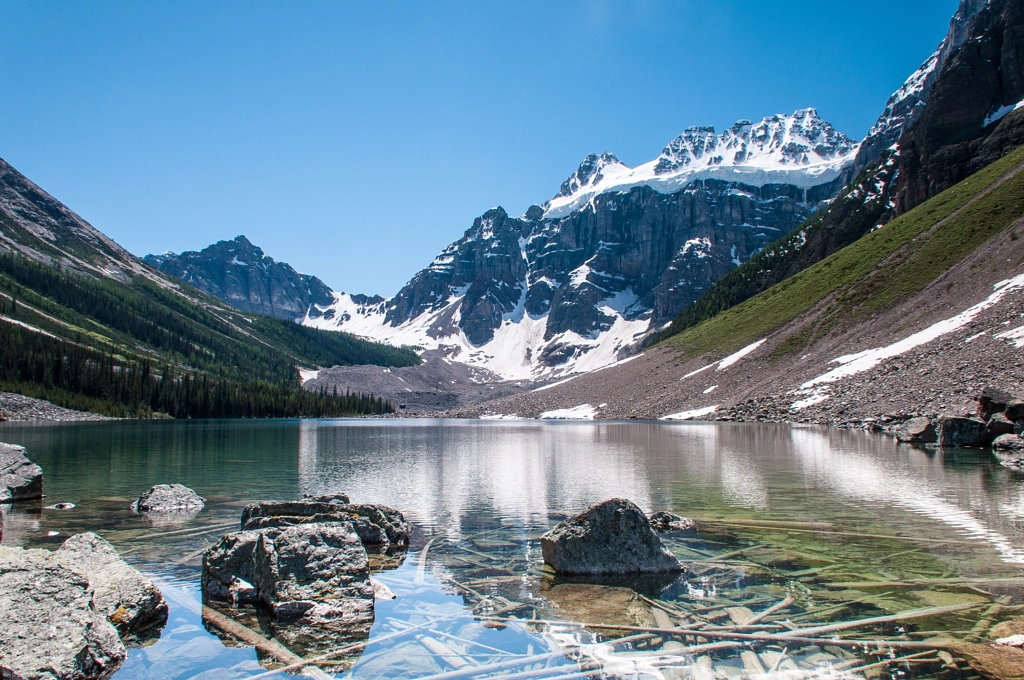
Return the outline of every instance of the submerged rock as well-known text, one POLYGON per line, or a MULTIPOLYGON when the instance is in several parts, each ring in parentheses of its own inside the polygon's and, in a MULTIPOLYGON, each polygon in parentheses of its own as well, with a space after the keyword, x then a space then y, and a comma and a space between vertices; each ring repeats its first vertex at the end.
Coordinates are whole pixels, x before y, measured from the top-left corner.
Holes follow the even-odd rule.
POLYGON ((896 431, 895 436, 898 441, 906 443, 933 443, 937 441, 937 435, 935 427, 928 418, 922 417, 917 417, 909 420, 902 424, 896 431))
POLYGON ((179 484, 160 484, 152 487, 130 506, 134 512, 145 514, 156 513, 185 513, 190 515, 199 511, 205 506, 204 499, 191 489, 179 484))
POLYGON ((974 419, 957 417, 943 417, 938 420, 938 442, 939 446, 962 447, 981 447, 989 445, 993 438, 991 434, 986 428, 986 423, 974 419))
POLYGON ((593 506, 584 512, 561 522, 540 538, 544 562, 561 574, 622 574, 676 572, 684 570, 682 565, 663 545, 647 517, 636 505, 625 499, 612 499, 593 506))
POLYGON ((648 519, 652 529, 658 532, 670 532, 691 530, 696 528, 696 522, 691 519, 682 517, 666 511, 659 511, 649 515, 648 519))
POLYGON ((578 621, 599 622, 604 624, 649 627, 657 625, 650 607, 632 588, 579 583, 565 583, 555 585, 541 593, 550 604, 552 611, 552 618, 578 621))
POLYGON ((43 472, 41 468, 29 460, 24 447, 4 443, 0 443, 0 502, 38 499, 43 497, 43 472))
POLYGON ((0 677, 78 680, 109 677, 123 662, 128 654, 119 633, 133 639, 138 632, 161 624, 166 620, 167 608, 160 593, 150 581, 120 559, 108 543, 93 533, 74 535, 57 551, 0 547, 0 677))

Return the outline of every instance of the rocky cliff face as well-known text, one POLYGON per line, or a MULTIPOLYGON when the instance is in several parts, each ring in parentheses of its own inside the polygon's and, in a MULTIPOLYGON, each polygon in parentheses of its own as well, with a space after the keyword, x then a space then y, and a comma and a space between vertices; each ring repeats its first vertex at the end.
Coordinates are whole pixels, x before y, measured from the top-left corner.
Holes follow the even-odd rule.
POLYGON ((146 256, 146 262, 239 309, 287 320, 293 320, 304 317, 311 305, 330 305, 334 296, 328 286, 315 277, 298 273, 287 263, 277 262, 241 235, 230 241, 220 241, 198 252, 170 253, 146 256))
POLYGON ((908 127, 900 139, 901 171, 892 191, 895 214, 901 214, 963 179, 1024 142, 1024 117, 1018 107, 1024 107, 1024 4, 1011 0, 988 0, 967 22, 965 39, 949 56, 930 93, 928 103, 916 121, 908 127))
POLYGON ((448 247, 389 301, 368 301, 341 294, 327 307, 313 306, 304 323, 340 329, 400 344, 456 348, 455 359, 485 367, 507 378, 536 378, 599 368, 625 357, 645 333, 668 322, 698 298, 715 281, 769 243, 796 227, 847 183, 858 145, 819 118, 813 108, 752 123, 744 120, 719 135, 711 128, 690 128, 669 143, 655 161, 631 169, 609 153, 588 156, 548 202, 514 218, 498 207, 477 218, 461 239, 448 247))

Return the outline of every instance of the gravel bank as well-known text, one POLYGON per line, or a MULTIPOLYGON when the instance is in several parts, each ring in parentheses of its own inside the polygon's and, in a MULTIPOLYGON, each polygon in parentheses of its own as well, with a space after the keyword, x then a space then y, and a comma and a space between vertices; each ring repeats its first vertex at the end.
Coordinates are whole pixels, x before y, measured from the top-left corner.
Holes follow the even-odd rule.
POLYGON ((60 421, 64 422, 79 421, 97 421, 114 420, 111 418, 88 412, 77 411, 57 406, 50 402, 13 393, 0 392, 0 419, 11 421, 60 421))

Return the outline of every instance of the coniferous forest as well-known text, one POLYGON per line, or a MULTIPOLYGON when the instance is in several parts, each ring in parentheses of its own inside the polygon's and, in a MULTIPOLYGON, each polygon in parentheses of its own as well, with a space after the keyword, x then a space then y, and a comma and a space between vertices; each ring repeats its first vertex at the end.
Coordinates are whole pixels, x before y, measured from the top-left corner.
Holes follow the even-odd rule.
POLYGON ((60 406, 118 417, 224 418, 294 417, 332 417, 393 412, 391 404, 373 395, 302 390, 298 383, 297 366, 308 367, 368 363, 390 366, 415 365, 419 360, 412 351, 368 342, 343 333, 322 331, 267 317, 235 312, 192 289, 193 299, 137 276, 128 284, 51 267, 19 255, 2 254, 0 264, 0 389, 50 401, 60 406))

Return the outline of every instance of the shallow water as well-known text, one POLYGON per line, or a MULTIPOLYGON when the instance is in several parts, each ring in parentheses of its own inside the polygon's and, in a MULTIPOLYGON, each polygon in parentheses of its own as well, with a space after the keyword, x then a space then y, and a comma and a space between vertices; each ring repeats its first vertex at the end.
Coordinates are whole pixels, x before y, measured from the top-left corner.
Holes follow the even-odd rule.
POLYGON ((382 503, 402 510, 417 526, 412 546, 402 566, 377 574, 399 597, 379 602, 369 644, 361 654, 324 667, 344 677, 422 677, 463 668, 465 677, 504 673, 520 677, 736 677, 768 671, 792 677, 814 676, 974 678, 966 663, 943 667, 933 652, 886 666, 862 667, 916 653, 888 646, 788 642, 783 638, 751 647, 697 647, 706 642, 731 642, 728 630, 789 596, 792 603, 740 632, 770 634, 939 606, 964 605, 955 612, 844 630, 841 639, 924 641, 967 636, 994 602, 1001 604, 989 624, 1024 615, 1015 608, 1024 603, 1024 476, 1001 467, 988 452, 900 447, 882 435, 777 425, 388 420, 328 421, 182 421, 0 426, 0 441, 22 444, 45 471, 45 503, 14 506, 5 512, 4 544, 55 548, 71 534, 90 529, 107 538, 130 563, 157 579, 171 606, 169 622, 156 643, 134 651, 115 678, 244 678, 266 672, 254 649, 226 643, 205 629, 199 612, 200 554, 223 533, 235 529, 245 502, 344 491, 356 502, 382 503), (538 536, 557 522, 597 501, 626 496, 647 511, 666 509, 699 520, 698 533, 665 536, 666 543, 691 569, 677 580, 612 584, 633 590, 562 584, 543 573, 538 536), (130 502, 153 483, 184 483, 208 499, 207 508, 186 522, 157 526, 127 510, 130 502), (615 641, 627 632, 578 627, 579 622, 713 630, 710 639, 639 637, 615 641), (71 511, 42 509, 57 501, 77 504, 71 511), (530 619, 557 620, 562 624, 523 623, 530 619), (497 614, 517 621, 486 621, 497 614))

